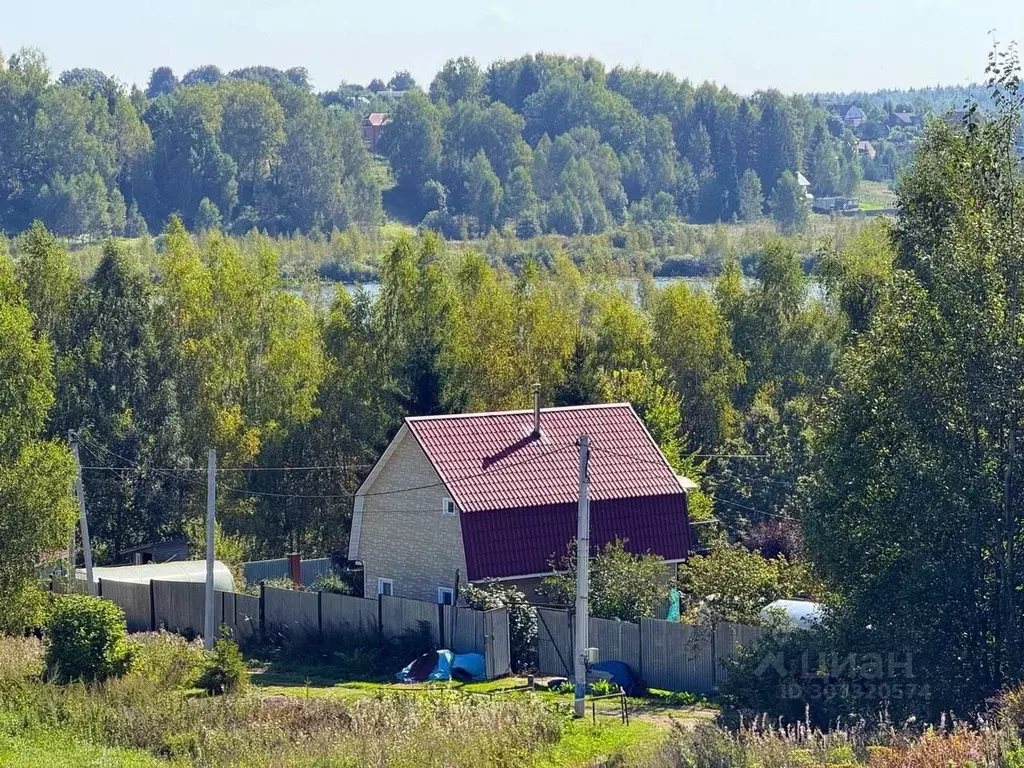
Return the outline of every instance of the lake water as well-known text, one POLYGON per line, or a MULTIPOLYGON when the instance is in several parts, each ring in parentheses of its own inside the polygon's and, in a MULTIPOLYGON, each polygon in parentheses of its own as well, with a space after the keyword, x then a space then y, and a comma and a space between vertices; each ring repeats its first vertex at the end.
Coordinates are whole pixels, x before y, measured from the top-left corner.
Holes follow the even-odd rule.
MULTIPOLYGON (((654 277, 654 284, 659 287, 667 286, 677 282, 684 282, 694 288, 704 291, 709 292, 713 289, 716 279, 712 277, 681 277, 654 277)), ((808 285, 808 292, 810 300, 820 300, 824 298, 824 287, 819 280, 811 279, 808 285)), ((324 292, 323 299, 330 301, 337 289, 337 283, 325 283, 321 285, 324 292)), ((376 298, 379 292, 380 284, 376 282, 369 282, 361 285, 361 287, 369 293, 371 297, 376 298)), ((360 286, 353 283, 341 283, 343 287, 351 293, 357 290, 360 286)), ((749 287, 756 283, 756 279, 744 276, 743 280, 745 285, 749 287)), ((625 279, 620 283, 624 286, 630 283, 635 285, 636 281, 629 279, 625 279)))

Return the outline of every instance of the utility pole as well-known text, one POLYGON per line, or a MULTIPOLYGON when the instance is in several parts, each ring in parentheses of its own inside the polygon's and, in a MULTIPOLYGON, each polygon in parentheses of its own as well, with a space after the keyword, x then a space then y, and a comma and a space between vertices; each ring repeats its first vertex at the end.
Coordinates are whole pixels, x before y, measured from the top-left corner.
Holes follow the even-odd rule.
MULTIPOLYGON (((78 436, 73 430, 69 430, 69 440, 75 464, 75 476, 74 480, 76 495, 78 500, 80 516, 80 523, 88 593, 96 597, 97 590, 93 577, 93 565, 91 543, 89 533, 79 448, 78 436)), ((75 578, 74 570, 72 561, 72 567, 71 580, 75 578)))
POLYGON ((574 713, 576 718, 585 717, 586 667, 586 657, 589 640, 588 634, 589 624, 589 537, 590 519, 588 470, 589 454, 589 436, 581 435, 578 440, 579 454, 579 482, 578 527, 576 542, 577 563, 576 568, 576 597, 574 659, 574 674, 575 692, 574 713))
POLYGON ((205 593, 204 646, 208 650, 214 646, 215 627, 214 597, 215 531, 216 483, 216 449, 210 449, 208 455, 207 523, 206 534, 206 572, 205 593))

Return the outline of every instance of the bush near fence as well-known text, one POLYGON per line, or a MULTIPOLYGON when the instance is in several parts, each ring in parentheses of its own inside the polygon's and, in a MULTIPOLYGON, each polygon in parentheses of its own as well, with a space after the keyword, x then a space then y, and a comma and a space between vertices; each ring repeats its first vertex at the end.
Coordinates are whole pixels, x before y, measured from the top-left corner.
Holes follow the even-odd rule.
MULTIPOLYGON (((740 648, 754 643, 765 634, 765 628, 722 622, 712 629, 653 619, 642 619, 639 624, 590 618, 588 632, 588 645, 598 648, 601 661, 619 660, 627 664, 648 687, 668 690, 710 694, 727 679, 727 669, 723 662, 736 659, 740 648)), ((538 607, 538 672, 543 675, 572 677, 574 620, 570 611, 538 607)))
MULTIPOLYGON (((215 626, 226 626, 237 639, 247 639, 259 633, 336 635, 341 634, 378 634, 387 640, 397 639, 426 625, 436 647, 449 649, 457 653, 478 653, 484 656, 489 680, 510 673, 510 650, 507 608, 480 611, 394 597, 383 596, 377 600, 320 592, 303 592, 262 586, 260 597, 215 590, 215 626)), ((130 631, 148 631, 163 628, 186 635, 202 635, 205 618, 205 585, 201 583, 154 581, 147 585, 99 580, 98 594, 125 609, 130 631)))
MULTIPOLYGON (((287 557, 267 560, 242 563, 242 573, 247 584, 256 584, 263 581, 286 578, 290 577, 289 561, 287 557)), ((301 582, 304 587, 310 586, 318 577, 331 572, 332 564, 330 558, 316 558, 300 561, 300 570, 301 582)))

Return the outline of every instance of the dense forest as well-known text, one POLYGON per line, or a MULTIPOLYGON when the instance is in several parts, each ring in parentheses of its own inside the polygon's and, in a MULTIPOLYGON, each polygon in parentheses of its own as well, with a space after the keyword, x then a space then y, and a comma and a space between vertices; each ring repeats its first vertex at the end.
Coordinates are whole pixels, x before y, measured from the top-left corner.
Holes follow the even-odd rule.
POLYGON ((324 233, 379 224, 386 210, 400 219, 464 239, 503 229, 525 238, 540 233, 601 233, 623 223, 681 219, 694 222, 752 220, 770 212, 786 224, 798 223, 803 196, 795 175, 802 171, 817 196, 852 195, 860 177, 891 179, 908 157, 914 136, 898 131, 890 138, 883 106, 878 106, 866 133, 849 123, 826 101, 765 91, 746 98, 708 82, 696 87, 687 80, 639 69, 607 69, 597 60, 540 54, 492 64, 485 71, 469 57, 450 60, 424 90, 406 72, 362 86, 347 85, 316 94, 304 68, 281 70, 260 66, 225 72, 210 64, 177 76, 167 67, 156 67, 144 92, 91 69, 69 69, 54 79, 41 52, 27 49, 0 60, 0 230, 13 235, 38 218, 60 236, 133 236, 161 230, 172 213, 194 230, 324 233), (360 124, 371 112, 388 115, 373 156, 364 145, 360 124), (856 144, 864 138, 880 141, 876 157, 863 157, 856 144))

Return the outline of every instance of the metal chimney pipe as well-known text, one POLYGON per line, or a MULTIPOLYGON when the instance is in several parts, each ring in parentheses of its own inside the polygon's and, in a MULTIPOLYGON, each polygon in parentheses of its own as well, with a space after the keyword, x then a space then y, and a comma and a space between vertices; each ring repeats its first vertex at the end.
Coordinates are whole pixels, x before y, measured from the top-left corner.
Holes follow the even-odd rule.
POLYGON ((541 434, 540 394, 540 383, 534 383, 532 387, 534 398, 534 421, 533 436, 539 438, 541 434))

